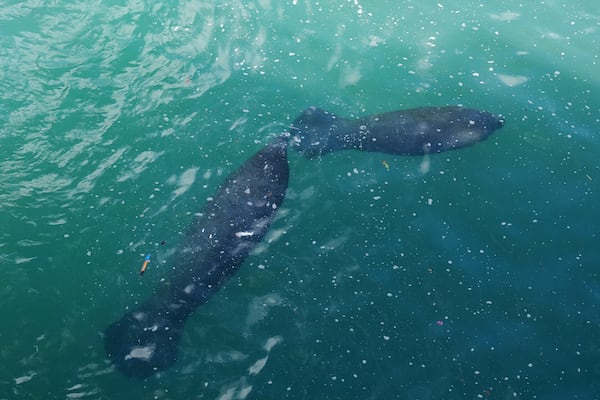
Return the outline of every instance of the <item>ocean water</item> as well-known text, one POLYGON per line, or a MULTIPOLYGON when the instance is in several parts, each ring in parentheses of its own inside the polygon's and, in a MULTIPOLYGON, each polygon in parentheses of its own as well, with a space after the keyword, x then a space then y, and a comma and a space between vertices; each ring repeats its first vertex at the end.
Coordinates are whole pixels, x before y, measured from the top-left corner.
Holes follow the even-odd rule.
POLYGON ((600 399, 600 161, 600 15, 596 0, 554 1, 289 1, 54 2, 0 1, 0 399, 600 399), (419 106, 452 104, 478 108, 504 115, 506 126, 488 140, 466 149, 421 158, 346 151, 310 161, 290 151, 290 188, 269 236, 232 279, 187 322, 177 366, 145 381, 124 376, 105 358, 102 331, 129 308, 146 299, 169 268, 183 231, 221 182, 272 137, 286 131, 294 117, 313 104, 348 118, 419 106), (151 265, 142 279, 138 271, 147 253, 152 253, 151 265))

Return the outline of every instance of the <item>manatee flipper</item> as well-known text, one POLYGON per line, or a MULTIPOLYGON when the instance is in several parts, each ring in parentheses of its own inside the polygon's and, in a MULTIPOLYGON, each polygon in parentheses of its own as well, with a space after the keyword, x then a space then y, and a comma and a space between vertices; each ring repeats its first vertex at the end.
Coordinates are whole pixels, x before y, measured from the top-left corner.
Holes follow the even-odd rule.
POLYGON ((485 139, 495 131, 503 126, 503 120, 499 117, 483 111, 455 106, 446 107, 425 107, 391 112, 354 119, 347 119, 314 107, 308 108, 292 124, 291 131, 295 148, 307 158, 314 158, 335 151, 349 149, 404 155, 418 155, 441 152, 469 146, 485 139))
POLYGON ((125 375, 143 378, 165 369, 177 362, 178 346, 185 321, 194 310, 209 299, 237 270, 252 250, 265 236, 277 210, 282 204, 288 184, 289 170, 287 159, 287 139, 277 138, 257 153, 230 175, 206 204, 186 233, 175 257, 175 266, 152 297, 111 325, 105 330, 104 339, 106 354, 125 375))

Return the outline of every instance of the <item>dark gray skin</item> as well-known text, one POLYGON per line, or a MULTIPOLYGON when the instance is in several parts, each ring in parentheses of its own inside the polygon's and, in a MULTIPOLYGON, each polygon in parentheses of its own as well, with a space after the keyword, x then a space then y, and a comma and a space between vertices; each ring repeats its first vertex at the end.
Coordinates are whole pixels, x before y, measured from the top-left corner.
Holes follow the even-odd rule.
POLYGON ((282 204, 288 184, 289 170, 287 158, 287 139, 277 138, 248 160, 227 178, 204 208, 187 232, 174 259, 176 267, 150 299, 108 327, 105 332, 104 339, 106 354, 125 375, 143 378, 172 366, 177 360, 179 342, 185 321, 198 306, 206 302, 237 270, 251 251, 265 236, 277 210, 282 204))
POLYGON ((354 119, 341 118, 332 113, 313 107, 307 109, 293 122, 291 131, 295 148, 307 158, 315 158, 334 151, 352 149, 402 155, 420 155, 457 149, 474 144, 485 139, 495 131, 503 126, 503 120, 498 116, 482 111, 455 106, 446 107, 425 107, 391 112, 354 119))

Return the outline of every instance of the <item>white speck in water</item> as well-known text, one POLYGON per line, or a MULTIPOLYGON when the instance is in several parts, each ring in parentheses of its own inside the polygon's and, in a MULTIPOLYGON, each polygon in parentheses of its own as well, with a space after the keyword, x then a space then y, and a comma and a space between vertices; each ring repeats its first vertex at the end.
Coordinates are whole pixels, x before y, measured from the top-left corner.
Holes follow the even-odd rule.
POLYGON ((255 235, 254 234, 254 232, 245 231, 235 232, 235 236, 239 238, 243 237, 247 237, 255 235))

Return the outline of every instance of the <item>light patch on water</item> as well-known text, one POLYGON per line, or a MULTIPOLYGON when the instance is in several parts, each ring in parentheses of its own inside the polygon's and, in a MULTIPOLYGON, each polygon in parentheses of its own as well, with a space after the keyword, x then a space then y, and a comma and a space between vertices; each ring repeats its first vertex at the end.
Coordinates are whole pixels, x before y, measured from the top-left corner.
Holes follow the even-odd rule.
POLYGON ((429 57, 423 57, 418 60, 416 64, 416 68, 418 73, 424 73, 430 70, 433 66, 432 62, 431 62, 429 57))
POLYGON ((146 313, 142 312, 135 312, 134 314, 133 312, 133 316, 136 320, 140 321, 144 321, 142 320, 146 319, 146 313))
POLYGON ((528 81, 529 80, 526 76, 513 75, 497 74, 498 79, 505 85, 510 87, 514 87, 522 84, 528 81))
POLYGON ((255 375, 259 373, 264 367, 265 366, 268 359, 268 356, 265 357, 260 359, 256 361, 253 365, 249 367, 248 371, 250 375, 255 375))
POLYGON ((188 295, 192 293, 193 292, 195 288, 195 284, 188 284, 184 289, 184 293, 188 294, 188 295))
POLYGON ((334 51, 327 63, 326 67, 326 71, 331 71, 341 58, 342 52, 342 47, 340 43, 337 43, 335 46, 334 51))
POLYGON ((81 384, 77 384, 72 386, 68 388, 67 387, 67 391, 77 390, 82 388, 84 386, 81 384))
POLYGON ((31 257, 27 258, 23 257, 17 257, 15 260, 15 264, 21 264, 30 262, 38 258, 36 257, 31 257))
POLYGON ((133 161, 132 165, 131 170, 123 175, 116 180, 119 182, 124 182, 128 180, 137 178, 142 172, 146 170, 151 163, 164 154, 164 151, 160 152, 148 151, 144 151, 137 156, 133 161))
POLYGON ((270 231, 269 231, 268 235, 267 240, 269 243, 274 242, 278 240, 287 232, 286 229, 274 229, 270 231))
POLYGON ((543 37, 556 40, 563 39, 563 36, 557 33, 553 32, 547 32, 543 37))
POLYGON ((343 70, 340 77, 340 87, 342 88, 354 85, 358 83, 362 77, 360 66, 356 66, 352 67, 347 65, 343 70))
POLYGON ((223 364, 242 361, 247 359, 248 357, 247 355, 239 351, 235 350, 231 350, 229 351, 222 351, 211 357, 209 357, 209 361, 213 363, 223 364))
POLYGON ((430 159, 429 154, 425 154, 419 166, 419 170, 421 174, 425 174, 429 172, 431 167, 431 163, 430 159))
POLYGON ((124 152, 125 152, 126 148, 122 148, 117 150, 108 158, 103 162, 90 174, 80 181, 74 191, 76 193, 84 192, 85 193, 89 192, 92 188, 96 179, 103 175, 106 170, 117 162, 124 152))
POLYGON ((375 35, 370 35, 368 38, 368 40, 366 42, 367 45, 371 47, 376 47, 380 44, 385 44, 385 39, 375 35))
POLYGON ((36 241, 28 239, 24 239, 17 242, 17 245, 23 247, 27 247, 38 246, 43 244, 43 242, 36 241))
POLYGON ((38 373, 34 372, 32 374, 23 376, 16 378, 14 378, 14 381, 16 385, 19 385, 29 381, 38 373))
MULTIPOLYGON (((251 250, 250 255, 256 255, 264 253, 268 248, 270 244, 275 242, 281 238, 287 231, 284 229, 275 229, 267 231, 266 239, 259 243, 255 248, 251 250)), ((286 210, 280 210, 278 214, 286 215, 286 210)))
POLYGON ((313 186, 309 186, 309 187, 301 191, 299 196, 301 200, 306 200, 314 196, 316 192, 315 187, 313 186))
POLYGON ((230 384, 222 388, 217 400, 243 400, 249 395, 252 390, 252 385, 250 385, 246 382, 246 378, 243 377, 233 384, 230 384))
POLYGON ((264 349, 268 352, 270 352, 273 347, 283 341, 283 338, 280 336, 276 336, 268 339, 264 346, 264 349))
POLYGON ((508 11, 503 12, 498 14, 494 14, 494 13, 489 14, 490 18, 494 20, 505 21, 512 21, 518 19, 521 15, 520 13, 516 12, 508 11))
POLYGON ((164 137, 173 135, 175 132, 176 131, 172 128, 168 128, 161 132, 161 137, 164 137))
POLYGON ((269 309, 273 307, 279 306, 284 302, 281 296, 277 294, 269 294, 264 296, 254 298, 250 303, 248 307, 248 311, 246 319, 246 324, 245 331, 247 331, 254 325, 265 318, 269 314, 269 309))
POLYGON ((36 196, 37 195, 56 192, 72 183, 71 180, 59 177, 58 174, 50 173, 42 176, 24 181, 15 193, 17 193, 22 197, 36 196))
POLYGON ((76 399, 93 396, 95 398, 99 392, 97 388, 92 388, 92 390, 86 391, 88 385, 80 384, 76 384, 66 389, 68 393, 66 394, 66 398, 71 399, 76 399))
POLYGON ((177 178, 176 174, 173 174, 168 177, 166 181, 166 184, 171 185, 175 185, 177 182, 177 178))
POLYGON ((247 117, 243 117, 245 116, 239 118, 234 121, 233 122, 229 128, 229 131, 233 131, 237 129, 239 127, 243 125, 247 122, 247 117))
POLYGON ((323 252, 327 252, 332 251, 338 248, 344 244, 348 239, 348 235, 346 234, 340 234, 340 235, 330 240, 326 243, 319 247, 319 250, 323 252))
POLYGON ((235 382, 222 387, 221 392, 218 399, 222 400, 239 399, 244 399, 248 396, 252 389, 252 386, 248 382, 249 377, 254 376, 259 374, 265 366, 269 358, 269 354, 273 347, 282 342, 282 336, 273 336, 268 339, 263 347, 267 353, 264 357, 257 359, 253 364, 248 367, 248 376, 242 376, 235 382))
POLYGON ((196 175, 198 168, 190 168, 183 173, 179 178, 178 183, 178 187, 173 191, 172 200, 187 192, 195 181, 196 175))
MULTIPOLYGON (((256 375, 263 369, 266 364, 268 360, 268 354, 264 358, 258 359, 253 365, 249 367, 248 371, 250 375, 256 375)), ((265 344, 263 348, 269 353, 273 347, 282 342, 282 336, 276 336, 274 337, 270 337, 265 344)))
POLYGON ((207 91, 225 82, 230 76, 232 72, 232 67, 230 45, 220 46, 217 51, 217 55, 213 64, 210 70, 200 75, 196 81, 196 89, 194 95, 189 97, 196 98, 202 96, 207 91))
POLYGON ((125 360, 134 359, 138 359, 146 361, 150 360, 152 357, 156 348, 156 344, 152 344, 147 346, 140 346, 132 348, 129 354, 125 355, 125 360))

